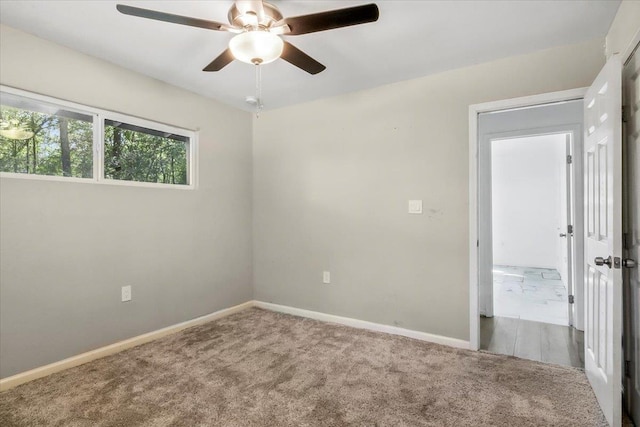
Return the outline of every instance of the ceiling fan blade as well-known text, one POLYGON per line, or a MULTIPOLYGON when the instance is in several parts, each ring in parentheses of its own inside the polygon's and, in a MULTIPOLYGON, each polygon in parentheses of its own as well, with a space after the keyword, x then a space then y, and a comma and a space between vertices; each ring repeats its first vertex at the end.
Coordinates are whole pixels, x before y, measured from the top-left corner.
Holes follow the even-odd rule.
POLYGON ((229 48, 222 52, 222 53, 203 69, 203 71, 210 72, 219 71, 235 59, 229 48))
POLYGON ((118 11, 124 14, 139 17, 160 21, 196 27, 214 30, 224 31, 229 29, 228 25, 218 22, 189 17, 140 8, 119 4, 116 7, 118 11))
POLYGON ((277 23, 277 25, 288 25, 290 29, 289 35, 298 35, 333 29, 377 21, 379 16, 379 10, 376 4, 365 5, 329 11, 312 14, 286 18, 277 23))
POLYGON ((311 74, 317 74, 326 69, 326 67, 294 46, 290 43, 285 41, 281 58, 293 65, 311 74))

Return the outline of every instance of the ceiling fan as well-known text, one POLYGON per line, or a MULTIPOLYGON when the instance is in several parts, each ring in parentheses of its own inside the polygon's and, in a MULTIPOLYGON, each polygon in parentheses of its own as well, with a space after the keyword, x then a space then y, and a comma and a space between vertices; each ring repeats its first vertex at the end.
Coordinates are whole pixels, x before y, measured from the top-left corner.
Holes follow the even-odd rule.
POLYGON ((276 6, 261 0, 236 0, 229 10, 228 15, 229 24, 172 14, 120 4, 116 6, 118 11, 126 15, 219 31, 226 31, 237 34, 231 40, 228 48, 203 69, 203 71, 219 71, 235 59, 251 64, 258 65, 266 64, 280 58, 311 74, 316 74, 324 70, 325 66, 288 42, 283 40, 280 36, 293 36, 317 32, 377 21, 380 13, 376 4, 369 4, 305 15, 285 18, 276 6))

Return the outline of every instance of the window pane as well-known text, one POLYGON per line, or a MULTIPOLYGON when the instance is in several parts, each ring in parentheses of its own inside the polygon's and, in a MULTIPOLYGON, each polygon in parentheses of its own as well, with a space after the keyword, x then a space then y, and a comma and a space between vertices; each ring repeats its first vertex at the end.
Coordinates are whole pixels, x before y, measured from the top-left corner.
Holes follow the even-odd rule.
POLYGON ((169 184, 188 185, 188 150, 189 138, 181 136, 111 120, 105 120, 104 141, 105 160, 104 171, 105 178, 110 179, 169 184))
POLYGON ((60 107, 5 93, 0 93, 0 171, 7 172, 44 175, 91 178, 93 174, 93 116, 65 110, 60 107))

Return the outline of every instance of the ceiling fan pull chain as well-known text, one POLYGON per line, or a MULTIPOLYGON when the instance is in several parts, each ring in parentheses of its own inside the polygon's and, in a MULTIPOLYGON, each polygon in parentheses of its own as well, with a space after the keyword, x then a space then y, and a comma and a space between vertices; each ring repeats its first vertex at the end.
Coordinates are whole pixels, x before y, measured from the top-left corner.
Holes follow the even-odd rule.
POLYGON ((262 99, 261 94, 261 69, 259 61, 255 66, 256 66, 256 118, 259 118, 259 114, 263 107, 262 99))

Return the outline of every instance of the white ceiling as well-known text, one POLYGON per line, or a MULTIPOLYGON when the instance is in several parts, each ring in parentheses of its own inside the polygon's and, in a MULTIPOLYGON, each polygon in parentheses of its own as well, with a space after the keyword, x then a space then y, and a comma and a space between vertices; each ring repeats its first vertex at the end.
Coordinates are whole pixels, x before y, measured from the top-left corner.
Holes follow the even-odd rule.
MULTIPOLYGON (((263 97, 266 110, 417 77, 500 58, 602 37, 606 34, 619 5, 619 0, 441 1, 420 1, 376 0, 380 10, 379 22, 311 34, 285 38, 328 67, 323 73, 312 76, 282 60, 263 66, 263 97)), ((242 109, 251 110, 244 98, 256 91, 254 66, 235 61, 218 73, 203 73, 201 69, 226 48, 232 34, 126 16, 116 11, 115 5, 119 3, 177 14, 224 22, 232 0, 204 1, 109 1, 23 1, 1 0, 0 5, 0 22, 44 38, 242 109)), ((372 1, 329 1, 273 0, 285 17, 294 16, 368 3, 372 1)))

